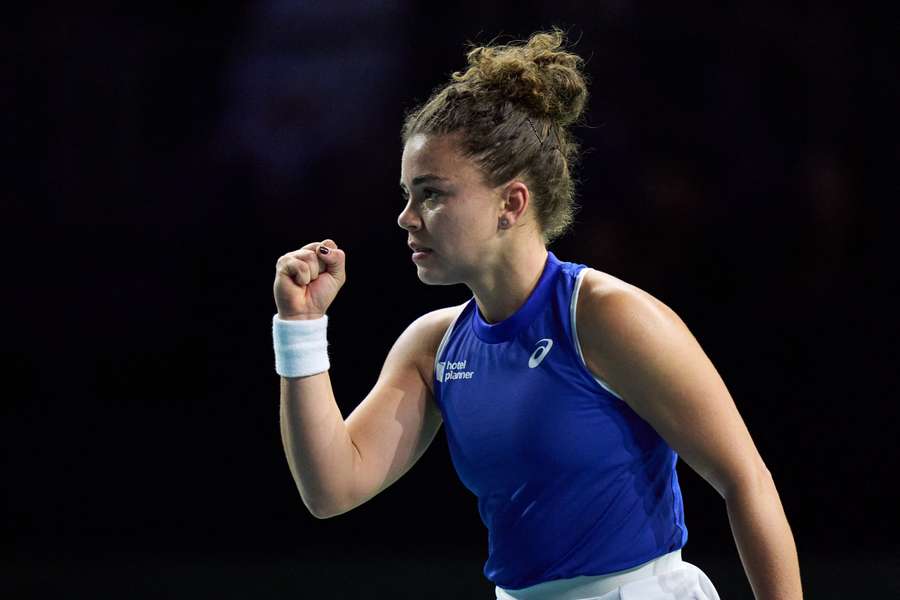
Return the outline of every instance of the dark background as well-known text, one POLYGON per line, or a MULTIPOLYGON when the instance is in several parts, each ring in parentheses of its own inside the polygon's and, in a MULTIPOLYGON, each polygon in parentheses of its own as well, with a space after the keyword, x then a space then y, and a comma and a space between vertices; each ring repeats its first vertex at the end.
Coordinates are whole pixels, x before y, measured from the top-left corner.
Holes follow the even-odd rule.
MULTIPOLYGON (((556 24, 569 31, 592 82, 585 126, 573 130, 585 149, 579 174, 580 211, 574 231, 551 247, 557 256, 611 273, 657 296, 682 316, 720 371, 775 479, 797 542, 807 598, 889 597, 898 591, 897 496, 897 267, 892 255, 897 219, 898 126, 897 18, 854 3, 774 3, 697 4, 618 2, 218 2, 205 7, 146 3, 125 13, 70 4, 11 15, 4 35, 12 49, 4 62, 13 79, 4 95, 10 183, 4 251, 6 270, 4 445, 3 584, 15 597, 244 598, 493 598, 493 587, 480 573, 488 546, 475 501, 453 472, 443 432, 408 475, 370 502, 345 515, 320 522, 305 511, 281 449, 271 329, 274 262, 283 253, 331 236, 347 251, 348 282, 329 311, 332 384, 345 417, 369 390, 394 339, 420 313, 467 299, 465 287, 428 287, 419 283, 399 226, 399 131, 403 115, 464 64, 465 42, 520 39, 556 24)), ((721 498, 684 464, 680 466, 690 539, 683 556, 706 570, 725 598, 750 598, 721 498)))

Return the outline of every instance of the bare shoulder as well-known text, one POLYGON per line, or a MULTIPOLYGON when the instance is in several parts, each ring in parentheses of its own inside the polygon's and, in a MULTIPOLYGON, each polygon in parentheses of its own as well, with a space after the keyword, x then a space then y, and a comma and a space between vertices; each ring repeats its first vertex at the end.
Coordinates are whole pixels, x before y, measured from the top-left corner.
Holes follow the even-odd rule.
POLYGON ((585 273, 577 300, 577 315, 576 326, 588 368, 599 377, 605 379, 611 375, 609 361, 614 353, 620 360, 635 350, 634 345, 649 342, 651 337, 664 334, 672 329, 686 329, 682 321, 672 309, 649 293, 608 273, 589 268, 585 273))
POLYGON ((439 346, 444 336, 451 324, 461 312, 467 303, 437 309, 424 314, 411 323, 404 335, 411 336, 416 349, 417 367, 423 379, 431 390, 435 357, 439 346))
POLYGON ((610 274, 591 268, 587 268, 580 289, 578 301, 578 309, 601 305, 605 306, 627 304, 642 304, 660 309, 671 310, 662 302, 647 292, 610 274))
POLYGON ((579 293, 577 327, 585 362, 597 377, 601 378, 689 464, 725 498, 737 491, 754 488, 757 482, 768 477, 766 468, 759 455, 724 382, 696 339, 678 315, 662 302, 643 290, 602 272, 588 272, 582 282, 584 297, 579 293))

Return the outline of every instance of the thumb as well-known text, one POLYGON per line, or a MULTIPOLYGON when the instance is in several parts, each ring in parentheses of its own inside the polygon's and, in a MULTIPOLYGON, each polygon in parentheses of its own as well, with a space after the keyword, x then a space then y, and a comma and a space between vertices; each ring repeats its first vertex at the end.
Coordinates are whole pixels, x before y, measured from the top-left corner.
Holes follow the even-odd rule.
POLYGON ((340 250, 333 241, 329 239, 321 243, 316 250, 318 260, 325 265, 327 272, 333 275, 338 276, 343 275, 345 260, 345 255, 344 251, 340 250))

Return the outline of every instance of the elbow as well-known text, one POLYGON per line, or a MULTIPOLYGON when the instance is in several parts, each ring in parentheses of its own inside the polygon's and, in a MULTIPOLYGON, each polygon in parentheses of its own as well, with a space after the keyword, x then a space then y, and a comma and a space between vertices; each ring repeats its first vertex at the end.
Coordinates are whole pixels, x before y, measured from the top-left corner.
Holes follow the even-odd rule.
POLYGON ((304 506, 314 518, 322 520, 336 516, 348 511, 353 506, 348 504, 346 494, 340 493, 335 490, 333 484, 329 487, 311 478, 305 479, 295 476, 294 481, 296 489, 304 506))
POLYGON ((332 508, 332 503, 327 500, 327 498, 319 497, 304 492, 302 488, 298 486, 298 490, 303 504, 310 514, 317 519, 326 519, 336 515, 332 508))
POLYGON ((323 520, 328 519, 336 515, 330 512, 319 510, 315 510, 310 507, 310 514, 314 517, 319 520, 323 520))
POLYGON ((305 505, 313 517, 320 520, 328 519, 341 514, 340 511, 336 511, 327 505, 313 504, 306 503, 305 505))
POLYGON ((325 519, 329 517, 329 514, 324 505, 319 504, 308 501, 306 498, 303 498, 304 505, 312 516, 317 519, 325 519))
POLYGON ((761 460, 759 462, 741 473, 728 479, 726 483, 719 488, 719 492, 726 501, 732 498, 738 497, 755 496, 768 493, 775 490, 775 486, 773 476, 765 464, 761 460))
POLYGON ((329 519, 345 513, 353 508, 349 505, 340 505, 334 502, 320 502, 316 503, 304 501, 305 505, 314 518, 321 520, 329 519))
POLYGON ((337 485, 332 481, 327 483, 308 481, 303 486, 298 479, 297 488, 305 506, 312 516, 321 520, 328 519, 348 512, 357 506, 360 502, 355 502, 355 497, 353 493, 337 485))

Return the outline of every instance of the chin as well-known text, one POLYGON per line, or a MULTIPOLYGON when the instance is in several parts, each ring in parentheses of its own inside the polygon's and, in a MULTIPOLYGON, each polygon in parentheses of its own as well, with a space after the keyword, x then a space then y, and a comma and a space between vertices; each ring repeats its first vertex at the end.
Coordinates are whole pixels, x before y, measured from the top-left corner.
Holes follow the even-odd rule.
POLYGON ((427 285, 434 285, 438 286, 443 285, 453 285, 462 282, 446 273, 437 272, 427 268, 417 267, 417 275, 420 280, 427 285))

